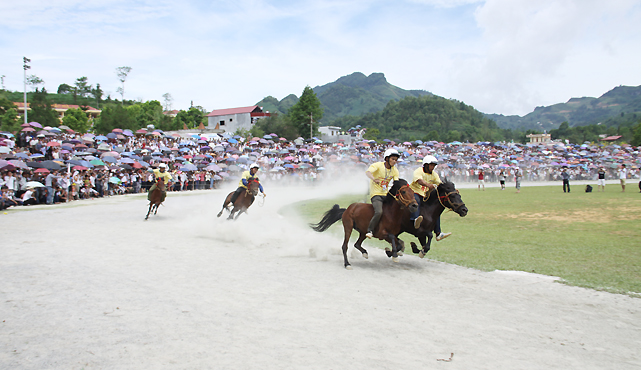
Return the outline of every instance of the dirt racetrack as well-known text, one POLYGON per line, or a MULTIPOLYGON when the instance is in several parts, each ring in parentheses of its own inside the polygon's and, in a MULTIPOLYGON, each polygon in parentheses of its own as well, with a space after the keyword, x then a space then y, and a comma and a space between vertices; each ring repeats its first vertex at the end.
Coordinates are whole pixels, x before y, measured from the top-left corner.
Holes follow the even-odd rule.
MULTIPOLYGON (((484 272, 406 255, 396 265, 381 251, 365 244, 371 257, 365 261, 358 252, 350 255, 353 271, 343 269, 340 237, 314 232, 304 225, 278 214, 279 207, 299 200, 331 194, 337 189, 281 188, 266 186, 267 197, 264 207, 254 206, 235 223, 215 218, 227 189, 170 195, 158 214, 143 222, 147 201, 143 196, 125 196, 54 206, 37 206, 0 215, 2 234, 0 241, 0 369, 14 369, 460 369, 641 369, 641 299, 556 284, 553 277, 511 272, 484 272)), ((448 243, 464 243, 452 236, 448 243)))

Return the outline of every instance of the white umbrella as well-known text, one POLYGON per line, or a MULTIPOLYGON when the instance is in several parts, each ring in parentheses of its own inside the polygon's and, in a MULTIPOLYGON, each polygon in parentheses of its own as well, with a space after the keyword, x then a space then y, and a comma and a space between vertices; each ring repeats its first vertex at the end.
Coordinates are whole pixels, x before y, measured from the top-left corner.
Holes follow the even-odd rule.
POLYGON ((25 184, 26 189, 27 188, 32 188, 43 187, 45 186, 41 183, 37 181, 30 181, 25 184))

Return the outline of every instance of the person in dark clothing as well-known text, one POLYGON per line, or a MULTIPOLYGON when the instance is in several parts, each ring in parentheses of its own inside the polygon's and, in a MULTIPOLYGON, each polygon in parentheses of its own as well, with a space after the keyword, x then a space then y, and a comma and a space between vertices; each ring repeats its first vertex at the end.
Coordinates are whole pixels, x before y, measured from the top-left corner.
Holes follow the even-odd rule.
POLYGON ((569 184, 570 175, 567 170, 567 168, 563 168, 561 174, 561 175, 563 182, 563 190, 565 194, 567 188, 567 193, 570 193, 570 182, 569 184))

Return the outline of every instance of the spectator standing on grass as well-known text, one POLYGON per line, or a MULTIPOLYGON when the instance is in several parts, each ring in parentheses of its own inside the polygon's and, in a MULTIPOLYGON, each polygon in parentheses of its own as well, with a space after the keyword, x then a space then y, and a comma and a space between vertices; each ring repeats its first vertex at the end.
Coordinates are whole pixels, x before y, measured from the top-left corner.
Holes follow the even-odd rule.
POLYGON ((562 170, 561 175, 563 183, 563 192, 566 193, 566 189, 567 189, 567 193, 570 193, 570 182, 569 184, 570 175, 567 170, 568 169, 564 167, 562 170))
POLYGON ((503 170, 501 170, 499 174, 499 181, 501 186, 501 190, 505 190, 505 182, 506 178, 505 174, 503 170))
POLYGON ((56 176, 57 170, 53 170, 46 176, 45 181, 45 185, 47 192, 46 204, 53 204, 54 198, 54 187, 56 184, 56 180, 59 178, 56 176))
POLYGON ((625 192, 625 187, 626 183, 627 173, 626 165, 624 164, 622 164, 620 169, 618 172, 621 185, 622 189, 622 192, 625 192))
POLYGON ((515 171, 514 175, 515 177, 516 189, 517 189, 516 193, 520 193, 521 184, 522 174, 519 168, 518 167, 515 171))
POLYGON ((600 167, 598 170, 597 174, 598 178, 598 191, 605 191, 605 178, 606 172, 604 167, 600 167))
POLYGON ((478 189, 480 192, 482 186, 484 192, 485 185, 484 187, 485 180, 484 182, 484 171, 481 169, 479 169, 478 174, 478 189))

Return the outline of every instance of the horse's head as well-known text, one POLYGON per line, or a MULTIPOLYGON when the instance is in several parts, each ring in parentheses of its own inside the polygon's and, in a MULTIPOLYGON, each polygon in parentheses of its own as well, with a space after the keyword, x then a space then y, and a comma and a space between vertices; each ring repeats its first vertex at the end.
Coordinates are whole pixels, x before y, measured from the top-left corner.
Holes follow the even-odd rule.
POLYGON ((407 207, 410 212, 416 212, 419 206, 414 197, 414 191, 410 187, 406 180, 400 179, 394 182, 392 187, 388 193, 398 201, 403 207, 407 207))
POLYGON ((467 216, 468 210, 463 201, 458 190, 456 189, 454 184, 447 179, 437 187, 439 200, 443 206, 450 209, 458 214, 462 217, 467 216))
POLYGON ((157 188, 158 188, 165 193, 166 189, 165 183, 163 178, 159 178, 157 181, 157 188))
POLYGON ((260 188, 259 187, 259 182, 257 178, 252 178, 248 180, 248 184, 247 186, 248 192, 249 192, 254 196, 256 196, 258 193, 260 188))

